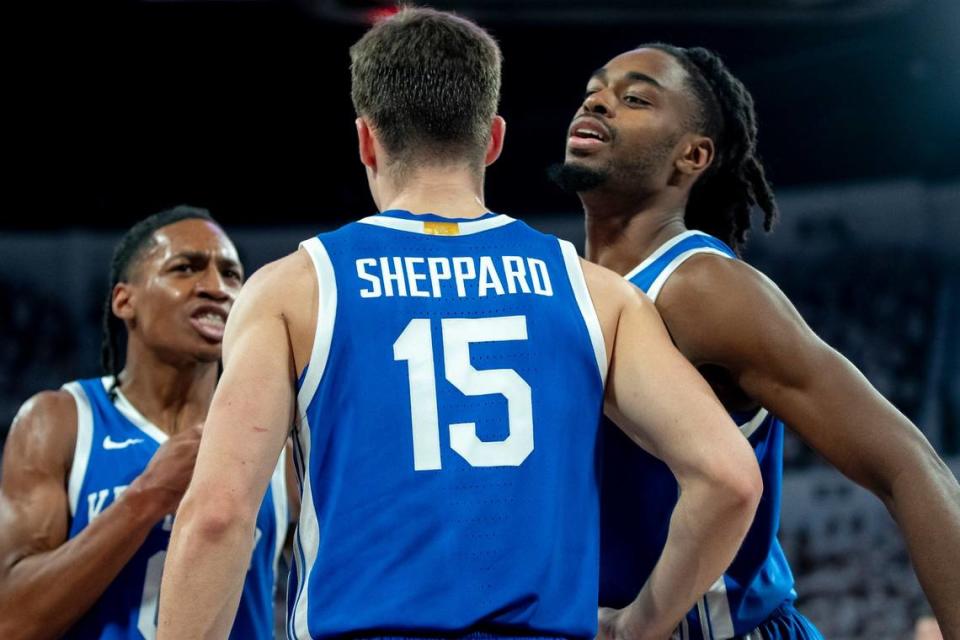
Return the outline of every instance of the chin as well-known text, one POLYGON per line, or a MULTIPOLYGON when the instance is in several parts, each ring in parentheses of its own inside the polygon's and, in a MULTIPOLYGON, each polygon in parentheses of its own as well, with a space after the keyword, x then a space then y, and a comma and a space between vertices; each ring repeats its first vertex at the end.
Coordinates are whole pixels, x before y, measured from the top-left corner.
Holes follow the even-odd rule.
POLYGON ((191 355, 195 362, 204 364, 217 362, 221 359, 222 351, 221 344, 217 343, 213 344, 209 343, 204 343, 204 345, 196 346, 191 351, 191 355))
POLYGON ((197 354, 197 360, 202 363, 214 363, 218 362, 221 358, 222 352, 219 346, 215 351, 203 352, 197 354))
POLYGON ((562 189, 570 193, 583 193, 600 187, 608 181, 609 173, 602 168, 593 165, 598 163, 588 163, 579 158, 572 158, 568 155, 563 165, 554 165, 549 170, 549 177, 562 189))

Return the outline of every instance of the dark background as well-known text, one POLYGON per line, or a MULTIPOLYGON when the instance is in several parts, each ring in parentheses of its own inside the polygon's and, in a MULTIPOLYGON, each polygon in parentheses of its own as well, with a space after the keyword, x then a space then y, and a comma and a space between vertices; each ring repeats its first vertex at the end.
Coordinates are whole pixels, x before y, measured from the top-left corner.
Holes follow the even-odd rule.
MULTIPOLYGON (((916 423, 957 471, 960 459, 960 0, 521 0, 437 0, 436 8, 459 7, 498 37, 505 57, 502 112, 509 124, 505 152, 488 173, 487 205, 577 242, 584 235, 577 201, 549 184, 545 168, 562 159, 565 132, 591 72, 612 57, 648 40, 714 48, 754 94, 760 121, 759 147, 782 207, 781 223, 770 237, 755 236, 746 258, 776 280, 815 330, 859 367, 877 388, 916 423)), ((19 405, 32 394, 78 377, 99 376, 100 317, 111 248, 126 226, 158 210, 180 203, 209 207, 240 248, 248 272, 294 249, 305 236, 375 211, 356 153, 347 48, 364 32, 369 9, 384 8, 373 0, 168 0, 19 5, 4 23, 4 204, 0 224, 0 440, 19 405)), ((845 480, 795 437, 787 436, 781 539, 796 574, 800 606, 832 640, 889 640, 910 638, 915 619, 929 612, 892 519, 874 497, 845 480)))
MULTIPOLYGON (((327 20, 301 2, 98 2, 27 17, 24 27, 10 25, 23 42, 13 47, 10 101, 18 114, 8 122, 14 171, 4 228, 122 227, 160 208, 185 201, 211 208, 227 225, 337 222, 369 212, 373 207, 355 151, 347 51, 366 26, 327 20)), ((650 40, 714 48, 754 93, 760 118, 760 149, 772 181, 779 187, 908 176, 936 182, 960 176, 957 150, 960 145, 960 3, 955 0, 853 2, 807 1, 594 3, 598 8, 564 22, 562 8, 573 2, 528 3, 478 3, 501 8, 482 23, 499 39, 505 56, 502 112, 509 123, 505 154, 490 172, 488 201, 492 209, 530 214, 575 210, 577 204, 546 181, 544 168, 562 157, 564 134, 591 72, 618 53, 650 40), (536 18, 512 19, 523 5, 547 6, 536 18), (675 11, 642 9, 657 4, 676 7, 675 11), (861 4, 874 10, 842 11, 861 4)))

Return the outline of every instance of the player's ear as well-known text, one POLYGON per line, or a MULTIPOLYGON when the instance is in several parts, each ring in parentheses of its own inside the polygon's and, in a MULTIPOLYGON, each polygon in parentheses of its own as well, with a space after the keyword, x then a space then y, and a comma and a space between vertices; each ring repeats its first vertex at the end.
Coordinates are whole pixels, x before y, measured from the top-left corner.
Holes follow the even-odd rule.
POLYGON ((377 170, 377 159, 375 135, 365 119, 359 116, 355 121, 358 138, 358 146, 360 159, 363 165, 370 169, 377 170))
POLYGON ((491 123, 490 138, 484 160, 485 165, 489 166, 498 159, 502 151, 503 147, 506 129, 506 123, 503 117, 496 115, 491 123))
POLYGON ((675 164, 676 171, 684 175, 697 176, 707 169, 714 160, 715 150, 713 141, 707 136, 689 136, 682 144, 681 152, 675 164))
POLYGON ((112 294, 111 307, 115 316, 125 321, 132 321, 135 316, 133 301, 133 290, 129 283, 125 282, 120 282, 115 285, 112 294))

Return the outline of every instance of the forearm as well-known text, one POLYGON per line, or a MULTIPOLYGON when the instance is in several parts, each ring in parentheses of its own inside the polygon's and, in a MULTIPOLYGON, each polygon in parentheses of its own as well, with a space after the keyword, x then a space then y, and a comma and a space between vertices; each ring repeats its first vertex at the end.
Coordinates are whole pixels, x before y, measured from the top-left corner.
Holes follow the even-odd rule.
POLYGON ((704 479, 690 484, 684 488, 671 518, 668 536, 661 556, 639 595, 624 613, 624 623, 630 637, 657 639, 668 638, 684 616, 702 595, 730 565, 751 523, 756 507, 756 500, 733 496, 717 490, 717 486, 704 479))
POLYGON ((956 570, 957 558, 960 558, 960 487, 948 468, 934 455, 913 473, 901 473, 893 483, 888 496, 883 496, 888 508, 902 530, 916 573, 937 617, 945 640, 960 640, 960 574, 956 570))
POLYGON ((126 495, 105 510, 77 535, 53 550, 25 556, 8 568, 0 584, 0 638, 34 638, 57 637, 63 633, 90 609, 142 544, 157 520, 146 512, 136 495, 126 495))
POLYGON ((178 516, 165 565, 161 591, 158 639, 203 638, 226 638, 230 632, 242 591, 244 577, 250 561, 254 539, 254 517, 241 516, 217 518, 193 508, 178 516))

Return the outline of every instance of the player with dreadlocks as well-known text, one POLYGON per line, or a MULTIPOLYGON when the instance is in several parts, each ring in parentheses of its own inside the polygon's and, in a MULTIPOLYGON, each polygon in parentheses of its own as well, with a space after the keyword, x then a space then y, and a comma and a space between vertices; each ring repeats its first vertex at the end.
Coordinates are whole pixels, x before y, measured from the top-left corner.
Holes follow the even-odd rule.
MULTIPOLYGON (((752 97, 715 54, 700 48, 683 48, 656 43, 619 55, 591 76, 583 102, 568 131, 565 163, 552 171, 560 186, 578 193, 586 213, 587 257, 622 274, 652 297, 677 347, 701 371, 755 449, 766 487, 757 516, 734 562, 685 618, 675 637, 685 639, 772 638, 820 638, 820 634, 791 606, 796 597, 790 568, 776 537, 779 517, 784 422, 845 475, 875 493, 887 506, 903 532, 917 573, 947 638, 960 638, 960 575, 953 568, 960 553, 960 486, 917 428, 878 393, 852 365, 812 333, 782 292, 768 279, 737 258, 749 232, 751 208, 760 208, 768 231, 777 216, 775 201, 756 152, 757 126, 752 97)), ((666 533, 697 517, 676 509, 677 485, 664 465, 623 441, 616 429, 608 429, 604 468, 601 597, 601 627, 607 634, 644 637, 642 629, 631 629, 631 600, 659 558, 671 555, 666 533)))
MULTIPOLYGON (((191 478, 203 424, 215 389, 225 321, 242 284, 243 272, 233 243, 206 210, 180 206, 149 217, 130 228, 115 248, 104 310, 102 358, 106 376, 67 383, 61 390, 42 392, 27 402, 16 417, 5 448, 0 501, 0 638, 64 637, 89 639, 134 640, 155 638, 160 579, 174 514, 191 478)), ((288 525, 285 470, 282 458, 258 514, 256 550, 245 583, 244 596, 232 638, 272 638, 275 562, 288 525)))

